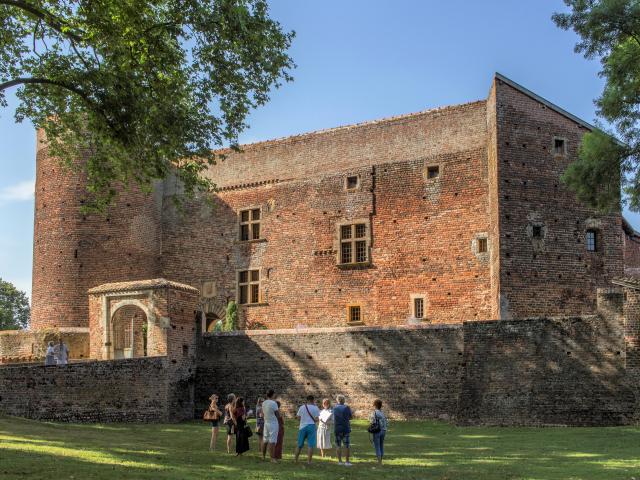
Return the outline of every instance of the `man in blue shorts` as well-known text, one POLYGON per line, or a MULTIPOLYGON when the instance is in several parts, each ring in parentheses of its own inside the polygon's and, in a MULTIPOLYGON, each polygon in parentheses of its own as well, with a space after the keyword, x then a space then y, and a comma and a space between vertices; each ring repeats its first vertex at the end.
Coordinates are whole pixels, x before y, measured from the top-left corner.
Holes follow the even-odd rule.
POLYGON ((300 422, 298 434, 297 447, 295 454, 295 461, 297 461, 306 439, 308 447, 308 459, 307 463, 310 464, 313 456, 313 450, 316 446, 316 425, 320 412, 318 408, 315 404, 313 395, 309 395, 305 404, 300 407, 296 415, 300 422))
POLYGON ((352 417, 352 412, 349 406, 345 404, 345 395, 337 395, 337 404, 333 410, 337 456, 339 465, 351 466, 350 459, 350 434, 351 430, 350 425, 350 421, 352 417), (342 454, 343 446, 344 444, 345 460, 345 464, 342 463, 342 454))

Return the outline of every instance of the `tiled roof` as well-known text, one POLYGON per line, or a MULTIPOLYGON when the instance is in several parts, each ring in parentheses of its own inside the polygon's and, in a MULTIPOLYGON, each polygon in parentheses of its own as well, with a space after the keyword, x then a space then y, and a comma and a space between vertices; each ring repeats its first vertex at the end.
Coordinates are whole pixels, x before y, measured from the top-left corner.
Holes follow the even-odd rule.
POLYGON ((184 284, 167 280, 163 278, 125 282, 119 282, 104 284, 87 290, 89 294, 96 294, 142 290, 153 290, 157 289, 170 288, 189 292, 199 294, 199 290, 189 285, 184 284))

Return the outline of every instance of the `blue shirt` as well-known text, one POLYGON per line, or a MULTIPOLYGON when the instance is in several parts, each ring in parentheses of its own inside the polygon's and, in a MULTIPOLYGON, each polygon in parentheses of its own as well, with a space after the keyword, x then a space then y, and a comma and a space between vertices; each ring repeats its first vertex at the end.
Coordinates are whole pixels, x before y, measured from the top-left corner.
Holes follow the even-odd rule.
POLYGON ((339 405, 334 406, 333 411, 335 430, 336 433, 345 434, 351 432, 350 424, 350 420, 352 417, 352 413, 350 407, 342 404, 337 404, 339 405))

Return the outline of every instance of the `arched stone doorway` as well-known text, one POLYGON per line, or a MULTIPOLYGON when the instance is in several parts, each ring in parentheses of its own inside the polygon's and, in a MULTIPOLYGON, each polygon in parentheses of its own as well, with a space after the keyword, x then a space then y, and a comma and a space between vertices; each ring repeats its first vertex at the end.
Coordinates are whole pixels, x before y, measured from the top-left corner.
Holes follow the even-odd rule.
POLYGON ((143 309, 136 305, 128 304, 120 307, 115 310, 111 318, 113 353, 113 359, 144 357, 147 356, 147 316, 143 309))

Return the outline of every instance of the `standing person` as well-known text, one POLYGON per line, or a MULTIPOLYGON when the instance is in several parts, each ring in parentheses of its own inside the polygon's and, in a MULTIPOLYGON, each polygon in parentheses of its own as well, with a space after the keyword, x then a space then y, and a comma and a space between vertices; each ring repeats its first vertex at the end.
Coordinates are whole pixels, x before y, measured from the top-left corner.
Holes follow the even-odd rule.
POLYGON ((236 456, 239 456, 249 450, 249 438, 247 430, 247 412, 244 403, 244 399, 241 397, 237 397, 235 401, 234 409, 232 411, 232 420, 234 424, 236 435, 236 447, 235 445, 236 456))
POLYGON ((331 429, 333 422, 333 414, 331 408, 331 401, 326 397, 322 402, 323 409, 319 415, 319 420, 317 436, 317 445, 321 453, 321 457, 324 457, 324 451, 332 449, 331 440, 331 429))
POLYGON ((338 460, 338 465, 343 465, 342 461, 343 445, 344 445, 345 460, 344 465, 349 467, 353 464, 350 463, 350 431, 351 433, 350 421, 352 417, 352 412, 349 406, 345 404, 345 396, 340 394, 336 399, 338 404, 334 407, 333 412, 335 432, 336 447, 338 460))
POLYGON ((232 393, 227 396, 227 403, 224 408, 224 420, 223 422, 226 427, 227 433, 226 448, 227 446, 227 453, 231 454, 231 444, 233 440, 234 436, 234 424, 232 419, 232 415, 236 396, 232 393))
POLYGON ((259 448, 259 452, 263 452, 263 440, 264 424, 263 405, 264 399, 261 397, 259 397, 256 404, 256 434, 258 438, 259 448))
POLYGON ((275 451, 279 433, 279 419, 280 415, 279 408, 279 404, 273 400, 274 392, 271 388, 266 394, 267 399, 262 403, 261 407, 263 418, 263 427, 261 449, 263 460, 266 459, 266 452, 269 450, 271 461, 275 463, 276 462, 275 451))
POLYGON ((278 460, 282 459, 282 455, 284 436, 285 429, 284 428, 284 417, 281 410, 281 405, 279 401, 276 402, 278 409, 278 427, 277 441, 274 450, 274 459, 278 460))
POLYGON ((219 398, 217 394, 212 394, 209 398, 210 400, 210 404, 208 408, 208 416, 210 419, 212 430, 210 444, 210 451, 215 451, 216 449, 218 434, 219 434, 220 420, 222 416, 222 412, 218 406, 218 402, 219 398))
POLYGON ((388 425, 386 417, 383 411, 381 410, 382 406, 382 401, 379 399, 375 399, 373 403, 374 410, 369 418, 370 425, 369 430, 373 437, 373 442, 378 463, 380 465, 382 464, 382 460, 384 453, 384 441, 388 425))
POLYGON ((313 456, 313 450, 316 446, 317 431, 316 424, 320 412, 318 408, 315 404, 313 395, 308 395, 305 403, 299 408, 296 416, 300 421, 297 446, 295 454, 295 461, 297 461, 306 439, 308 445, 307 460, 307 464, 310 464, 313 456))
POLYGON ((57 365, 66 365, 68 362, 69 350, 67 346, 60 337, 59 343, 56 347, 56 351, 57 365))
POLYGON ((51 366, 56 365, 56 361, 54 343, 53 341, 49 341, 48 344, 45 357, 45 366, 51 366))

